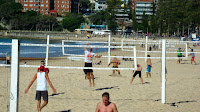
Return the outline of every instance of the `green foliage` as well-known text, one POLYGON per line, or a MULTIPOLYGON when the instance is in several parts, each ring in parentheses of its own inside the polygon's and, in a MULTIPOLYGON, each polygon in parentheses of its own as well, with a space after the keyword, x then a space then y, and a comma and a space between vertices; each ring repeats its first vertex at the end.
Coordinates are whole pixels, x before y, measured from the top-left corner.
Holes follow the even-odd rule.
POLYGON ((90 21, 94 24, 97 25, 101 25, 106 23, 106 19, 107 13, 104 11, 99 11, 101 12, 97 12, 96 14, 89 16, 90 21))
POLYGON ((80 3, 79 8, 80 6, 80 11, 82 11, 88 9, 91 5, 89 0, 79 0, 79 5, 80 3))
POLYGON ((176 33, 177 35, 181 35, 181 34, 177 32, 182 32, 182 35, 187 34, 188 28, 191 29, 189 28, 195 29, 195 27, 198 27, 200 23, 200 6, 200 1, 198 0, 160 0, 159 2, 159 6, 158 11, 156 15, 156 17, 158 21, 158 25, 161 30, 161 34, 163 32, 165 33, 172 34, 176 33))
POLYGON ((107 21, 108 27, 115 35, 115 30, 116 30, 118 25, 117 24, 115 20, 116 20, 115 13, 116 15, 116 11, 113 9, 119 8, 119 7, 121 4, 121 0, 106 0, 107 4, 107 10, 106 8, 107 14, 107 21))
POLYGON ((77 28, 79 28, 82 22, 83 23, 85 20, 82 15, 80 15, 73 13, 68 13, 66 16, 66 18, 65 16, 62 22, 63 28, 64 28, 72 32, 73 31, 77 28))
POLYGON ((132 20, 133 30, 135 30, 135 32, 138 28, 138 22, 136 20, 136 14, 134 9, 132 16, 132 20))
POLYGON ((142 21, 142 29, 143 33, 147 33, 148 27, 149 29, 148 22, 148 16, 144 13, 146 12, 143 12, 142 21))

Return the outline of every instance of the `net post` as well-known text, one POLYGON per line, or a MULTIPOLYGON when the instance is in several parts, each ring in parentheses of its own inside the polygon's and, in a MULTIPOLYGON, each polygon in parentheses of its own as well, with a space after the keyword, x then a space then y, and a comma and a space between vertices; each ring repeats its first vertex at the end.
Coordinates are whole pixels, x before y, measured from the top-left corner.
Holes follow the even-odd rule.
POLYGON ((164 104, 165 104, 166 100, 165 102, 166 94, 166 78, 165 80, 166 76, 165 77, 166 73, 166 68, 165 70, 166 66, 166 40, 162 40, 162 84, 160 85, 162 85, 161 89, 162 87, 161 92, 161 103, 164 104))
POLYGON ((44 65, 48 66, 48 62, 49 50, 49 35, 47 35, 47 43, 46 52, 46 56, 45 61, 46 59, 46 64, 44 65))
POLYGON ((109 33, 108 44, 108 65, 110 62, 110 45, 111 35, 109 33))
POLYGON ((124 50, 123 47, 123 38, 121 41, 121 50, 123 51, 124 50))
POLYGON ((146 40, 145 47, 145 58, 146 56, 145 60, 145 64, 147 61, 147 53, 148 45, 147 47, 148 43, 147 45, 148 37, 149 36, 146 36, 146 40))
POLYGON ((62 40, 62 54, 64 55, 65 54, 64 51, 64 40, 62 40))
POLYGON ((185 43, 186 45, 186 49, 185 50, 186 54, 186 58, 188 58, 188 48, 187 43, 185 43))
POLYGON ((134 67, 136 71, 137 68, 137 64, 136 51, 136 47, 133 48, 134 58, 134 67))
POLYGON ((10 94, 10 112, 18 112, 18 104, 19 88, 19 61, 20 43, 18 39, 13 39, 12 42, 12 51, 11 55, 12 53, 11 68, 11 79, 10 94))

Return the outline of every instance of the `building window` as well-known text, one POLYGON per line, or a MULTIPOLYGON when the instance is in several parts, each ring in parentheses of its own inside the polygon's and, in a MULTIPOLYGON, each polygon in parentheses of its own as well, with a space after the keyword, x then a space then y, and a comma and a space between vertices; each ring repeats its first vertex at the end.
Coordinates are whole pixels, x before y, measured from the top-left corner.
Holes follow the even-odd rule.
POLYGON ((69 1, 66 2, 69 4, 69 1))
POLYGON ((44 4, 41 4, 41 7, 44 7, 44 4))
POLYGON ((59 11, 59 9, 56 10, 59 11))
POLYGON ((24 8, 24 10, 29 10, 26 8, 24 8))
POLYGON ((69 9, 67 9, 67 12, 69 12, 69 9))
POLYGON ((45 6, 48 7, 48 4, 45 6))
POLYGON ((39 2, 39 0, 35 0, 35 2, 39 2))
POLYGON ((56 6, 59 7, 59 5, 56 6))
POLYGON ((64 5, 61 5, 61 7, 64 7, 64 5))
POLYGON ((28 0, 24 0, 24 2, 28 2, 28 0))
POLYGON ((59 1, 56 2, 59 3, 59 1))
POLYGON ((66 6, 69 7, 69 5, 66 6))
POLYGON ((61 2, 64 3, 64 1, 61 2))
POLYGON ((29 4, 29 6, 33 6, 33 4, 29 4))
POLYGON ((31 11, 31 8, 29 8, 29 11, 31 11))
POLYGON ((40 1, 43 2, 43 0, 40 1))
POLYGON ((28 4, 24 4, 24 6, 28 6, 28 4))
POLYGON ((33 0, 29 0, 29 2, 33 2, 33 0))
POLYGON ((48 11, 48 9, 45 10, 48 11))
POLYGON ((47 14, 48 14, 48 12, 44 13, 47 14))
POLYGON ((43 9, 40 10, 43 11, 43 9))

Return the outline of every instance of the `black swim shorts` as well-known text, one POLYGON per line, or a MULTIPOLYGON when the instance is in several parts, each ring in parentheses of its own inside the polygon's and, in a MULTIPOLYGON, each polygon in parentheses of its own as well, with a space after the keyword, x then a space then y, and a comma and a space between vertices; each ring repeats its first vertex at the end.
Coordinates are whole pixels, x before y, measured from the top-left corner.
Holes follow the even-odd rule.
POLYGON ((46 101, 48 100, 48 91, 36 91, 36 95, 35 100, 41 100, 41 97, 43 97, 43 100, 46 101))
POLYGON ((135 77, 138 73, 140 78, 141 78, 141 71, 135 71, 134 75, 132 76, 135 77))
MULTIPOLYGON (((83 67, 92 67, 92 63, 85 63, 85 66, 83 67)), ((84 69, 85 74, 86 73, 89 72, 93 72, 93 70, 91 69, 84 69)))

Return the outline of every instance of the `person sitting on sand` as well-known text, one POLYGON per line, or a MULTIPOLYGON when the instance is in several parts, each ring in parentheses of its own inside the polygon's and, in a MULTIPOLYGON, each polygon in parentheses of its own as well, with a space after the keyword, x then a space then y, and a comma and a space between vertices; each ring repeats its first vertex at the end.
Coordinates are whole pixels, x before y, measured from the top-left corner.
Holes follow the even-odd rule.
POLYGON ((45 73, 44 70, 44 66, 40 66, 40 71, 35 74, 32 80, 29 85, 25 91, 26 94, 29 90, 29 89, 37 78, 37 82, 36 95, 35 99, 38 100, 38 104, 37 106, 38 112, 41 112, 42 108, 44 108, 48 103, 48 94, 46 82, 47 80, 54 93, 56 93, 56 89, 53 86, 48 76, 48 73, 45 73), (41 97, 43 97, 44 102, 41 107, 40 103, 41 105, 41 97))
MULTIPOLYGON (((110 64, 113 64, 113 67, 111 68, 118 68, 118 65, 120 65, 120 60, 119 60, 115 57, 108 65, 109 68, 110 64)), ((120 75, 120 70, 115 69, 117 70, 119 75, 120 75)), ((115 73, 115 70, 113 70, 113 74, 112 75, 116 74, 115 73)))
MULTIPOLYGON (((143 84, 143 80, 141 76, 142 66, 139 64, 137 64, 137 70, 135 70, 135 73, 133 69, 133 73, 134 72, 133 76, 130 82, 131 85, 132 83, 132 82, 136 76, 138 74, 139 74, 139 78, 140 78, 142 84, 143 84)), ((133 67, 134 69, 134 64, 133 63, 133 67)))
POLYGON ((188 56, 192 55, 191 56, 191 64, 194 62, 196 66, 197 64, 195 60, 194 61, 195 55, 193 51, 193 49, 191 49, 192 54, 191 52, 188 56))
POLYGON ((109 93, 105 92, 102 94, 102 99, 103 101, 98 103, 96 108, 96 112, 118 112, 117 108, 115 104, 109 101, 110 97, 109 98, 109 93))
POLYGON ((97 65, 101 65, 102 64, 101 59, 99 62, 95 63, 97 65))

